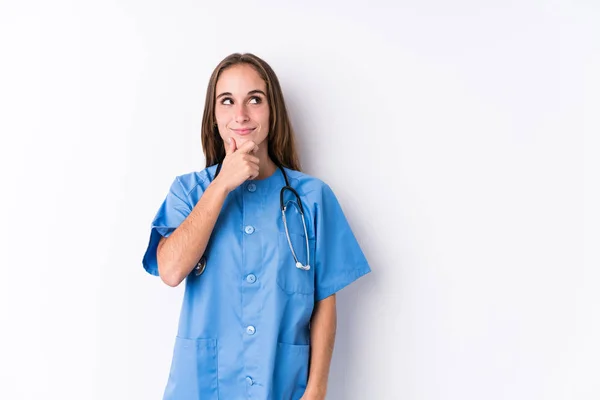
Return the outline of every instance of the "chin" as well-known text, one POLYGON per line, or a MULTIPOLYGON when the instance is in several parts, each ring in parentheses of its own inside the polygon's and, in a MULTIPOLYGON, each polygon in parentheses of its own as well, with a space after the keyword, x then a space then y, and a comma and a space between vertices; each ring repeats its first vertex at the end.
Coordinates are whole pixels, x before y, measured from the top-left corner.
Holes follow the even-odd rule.
POLYGON ((247 141, 249 140, 253 141, 258 145, 264 142, 266 138, 267 137, 255 137, 251 134, 247 136, 241 136, 243 137, 236 138, 236 140, 238 143, 242 143, 247 141))

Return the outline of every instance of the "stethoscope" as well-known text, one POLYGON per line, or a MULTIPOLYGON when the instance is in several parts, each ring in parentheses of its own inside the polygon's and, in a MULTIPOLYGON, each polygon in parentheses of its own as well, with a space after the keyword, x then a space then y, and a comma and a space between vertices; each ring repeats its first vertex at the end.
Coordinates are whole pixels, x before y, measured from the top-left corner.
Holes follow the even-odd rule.
MULTIPOLYGON (((300 197, 294 188, 289 185, 288 177, 282 166, 278 165, 284 177, 286 185, 280 189, 280 207, 286 235, 289 247, 293 256, 295 262, 295 266, 299 269, 307 271, 310 269, 310 256, 308 236, 304 213, 300 197), (307 259, 307 263, 303 264, 298 260, 291 241, 288 229, 285 212, 290 204, 294 205, 298 210, 301 216, 305 235, 305 239, 307 259), (286 190, 290 191, 295 195, 295 200, 289 200, 284 203, 284 195, 286 190)), ((196 277, 197 276, 201 275, 204 271, 206 267, 206 257, 203 255, 194 269, 196 277)), ((216 178, 221 169, 222 163, 219 163, 216 170, 213 180, 216 178)))

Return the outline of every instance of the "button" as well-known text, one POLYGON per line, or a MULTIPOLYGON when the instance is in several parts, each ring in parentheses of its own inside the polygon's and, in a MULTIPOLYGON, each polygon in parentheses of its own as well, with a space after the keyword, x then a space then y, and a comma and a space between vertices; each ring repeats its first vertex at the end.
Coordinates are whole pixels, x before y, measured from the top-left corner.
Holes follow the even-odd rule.
POLYGON ((254 331, 256 331, 254 326, 248 326, 246 329, 247 334, 252 335, 256 332, 254 331))
POLYGON ((257 184, 252 183, 248 184, 247 188, 249 192, 255 192, 256 190, 256 185, 257 184))
POLYGON ((252 386, 254 382, 253 382, 252 378, 248 376, 247 378, 246 376, 246 381, 248 385, 252 386))
POLYGON ((250 234, 251 234, 254 232, 255 228, 252 226, 249 225, 245 227, 245 233, 250 234))
POLYGON ((247 275, 246 279, 248 283, 254 283, 256 280, 256 276, 254 274, 251 274, 247 275))

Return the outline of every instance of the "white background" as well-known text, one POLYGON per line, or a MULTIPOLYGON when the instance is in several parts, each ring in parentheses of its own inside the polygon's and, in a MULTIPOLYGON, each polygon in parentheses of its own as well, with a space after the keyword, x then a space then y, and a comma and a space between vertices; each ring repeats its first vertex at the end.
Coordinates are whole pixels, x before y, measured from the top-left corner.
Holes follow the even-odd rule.
POLYGON ((0 155, 2 228, 0 232, 0 399, 159 399, 166 383, 184 286, 173 289, 143 271, 141 260, 148 242, 150 224, 175 175, 205 168, 199 134, 208 75, 222 58, 233 52, 253 52, 271 64, 280 79, 299 140, 303 170, 332 185, 374 271, 338 294, 338 332, 330 379, 328 400, 376 399, 445 400, 600 399, 600 326, 599 217, 600 5, 594 1, 414 1, 353 4, 339 0, 318 7, 307 1, 285 6, 279 2, 110 1, 0 2, 0 155))

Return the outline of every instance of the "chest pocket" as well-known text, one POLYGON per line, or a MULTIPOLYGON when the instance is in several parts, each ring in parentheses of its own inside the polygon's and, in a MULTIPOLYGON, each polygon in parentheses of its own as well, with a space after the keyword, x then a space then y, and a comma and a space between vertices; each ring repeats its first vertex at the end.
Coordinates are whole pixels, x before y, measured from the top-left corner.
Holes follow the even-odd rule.
POLYGON ((297 267, 282 222, 281 224, 278 236, 278 248, 279 258, 277 278, 277 283, 282 290, 289 294, 297 294, 310 295, 314 293, 315 287, 315 239, 310 237, 311 230, 309 224, 310 220, 307 214, 306 217, 307 230, 309 235, 308 244, 310 258, 307 254, 307 249, 306 238, 302 221, 302 217, 295 207, 291 206, 286 210, 286 217, 289 233, 290 241, 299 262, 305 265, 310 261, 310 270, 305 270, 297 267))

